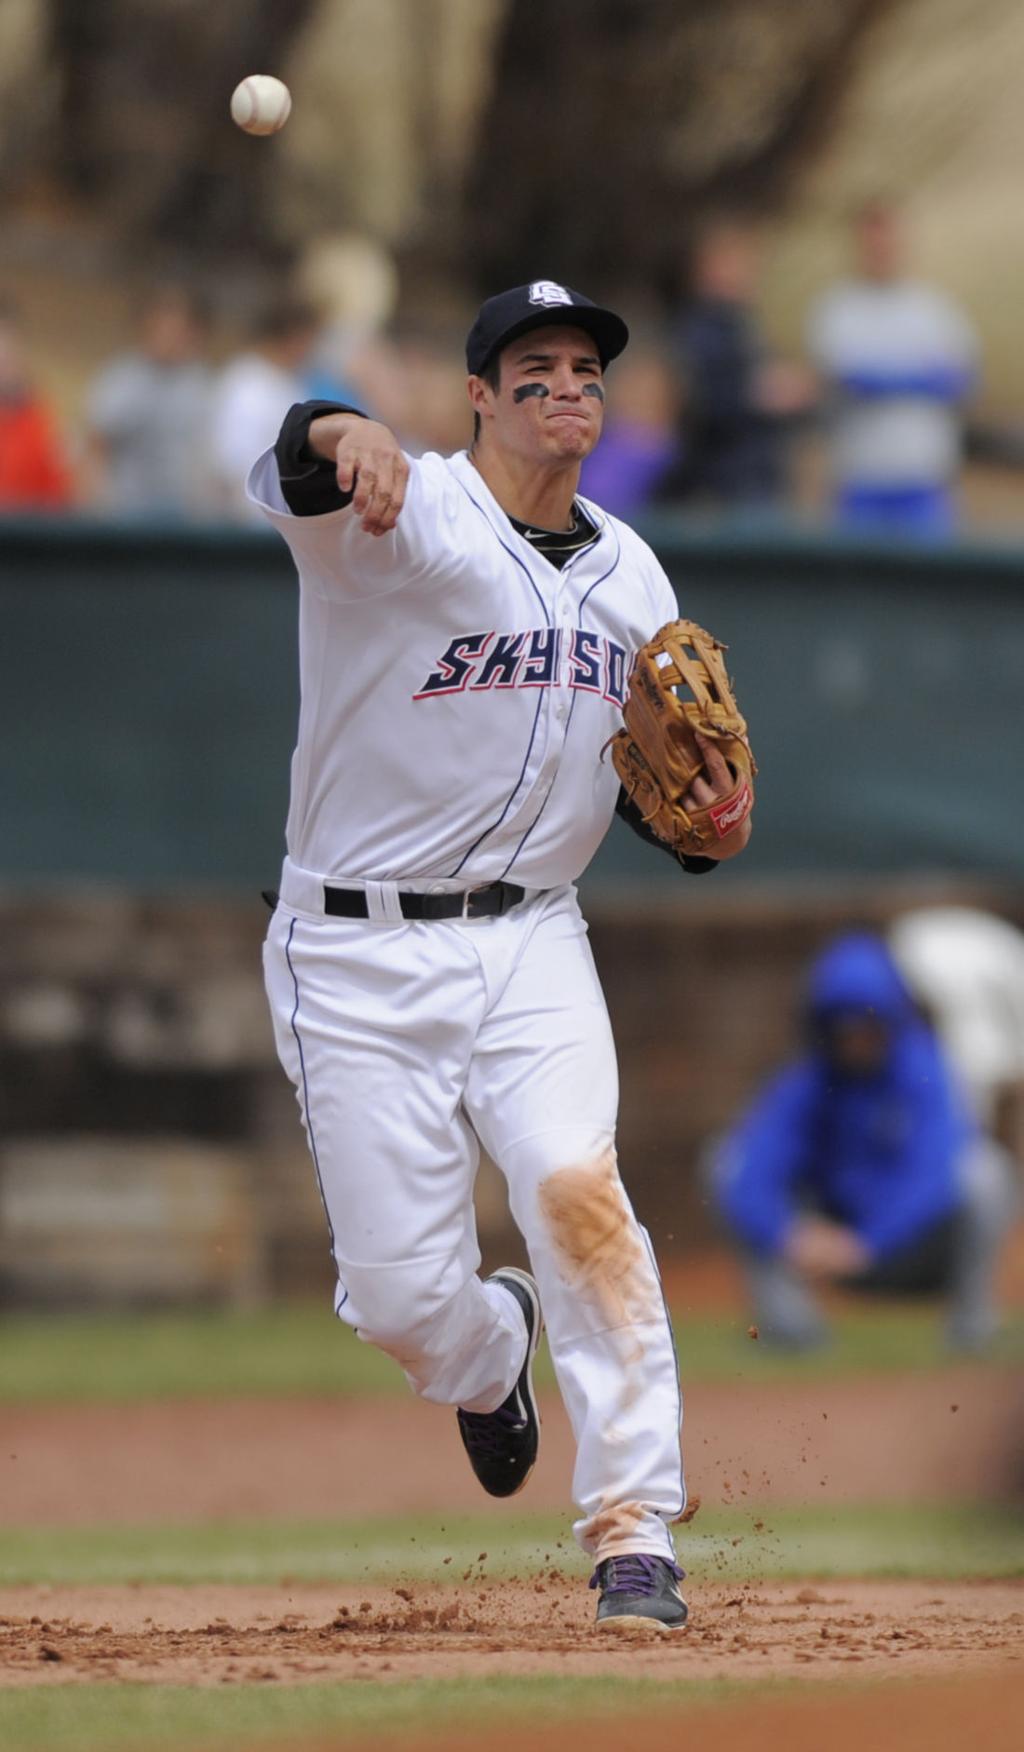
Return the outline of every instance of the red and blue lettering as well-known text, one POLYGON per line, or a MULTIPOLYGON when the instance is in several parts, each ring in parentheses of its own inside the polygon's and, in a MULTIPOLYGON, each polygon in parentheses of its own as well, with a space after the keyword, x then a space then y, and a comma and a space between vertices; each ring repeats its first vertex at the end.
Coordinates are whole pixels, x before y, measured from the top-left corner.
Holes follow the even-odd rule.
POLYGON ((625 698, 629 669, 629 655, 623 647, 597 632, 578 627, 564 634, 565 646, 558 628, 548 626, 515 632, 480 632, 453 637, 413 698, 417 700, 457 693, 557 686, 560 670, 560 652, 566 649, 569 689, 592 693, 620 706, 625 698))
POLYGON ((596 633, 577 627, 572 634, 569 656, 569 686, 573 689, 601 694, 604 692, 602 677, 604 640, 596 633))
POLYGON ((493 686, 507 688, 516 686, 517 673, 523 656, 523 648, 526 638, 525 632, 499 635, 493 648, 489 652, 477 678, 471 683, 472 691, 488 689, 493 686))
POLYGON ((493 635, 492 631, 458 636, 451 641, 418 692, 414 694, 413 699, 427 698, 434 695, 461 692, 465 690, 476 662, 484 652, 493 635))
POLYGON ((611 639, 605 641, 606 648, 604 697, 621 707, 625 703, 627 682, 627 652, 611 639))
POLYGON ((552 626, 532 630, 529 636, 529 645, 519 678, 519 685, 526 687, 549 686, 553 683, 557 668, 558 630, 552 626))

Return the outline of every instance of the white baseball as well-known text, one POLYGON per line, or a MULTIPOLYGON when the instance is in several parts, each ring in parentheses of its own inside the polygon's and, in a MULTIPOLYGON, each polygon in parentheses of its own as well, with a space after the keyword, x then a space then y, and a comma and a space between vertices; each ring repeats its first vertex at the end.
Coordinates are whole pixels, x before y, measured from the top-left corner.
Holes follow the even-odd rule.
POLYGON ((270 75, 251 75, 242 80, 233 91, 230 107, 232 118, 239 127, 248 133, 263 136, 273 134, 283 127, 289 116, 291 108, 291 95, 286 85, 279 79, 270 75))

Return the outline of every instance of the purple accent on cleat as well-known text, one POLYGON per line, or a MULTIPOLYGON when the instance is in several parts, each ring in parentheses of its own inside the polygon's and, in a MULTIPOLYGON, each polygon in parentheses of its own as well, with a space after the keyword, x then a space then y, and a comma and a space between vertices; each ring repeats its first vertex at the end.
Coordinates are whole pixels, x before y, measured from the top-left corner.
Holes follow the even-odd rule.
POLYGON ((644 1553, 628 1553, 606 1559, 599 1563, 589 1585, 600 1590, 597 1612, 597 1626, 621 1623, 625 1626, 634 1621, 648 1621, 652 1628, 668 1631, 683 1628, 687 1619, 687 1607, 679 1592, 678 1584, 685 1574, 674 1562, 644 1553))
POLYGON ((658 1593, 663 1582, 662 1570, 669 1569, 676 1581, 684 1579, 685 1572, 675 1564, 646 1554, 629 1554, 609 1559, 595 1570, 588 1585, 591 1590, 601 1586, 604 1594, 624 1593, 637 1597, 652 1596, 658 1593), (601 1570, 608 1572, 602 1582, 601 1570))

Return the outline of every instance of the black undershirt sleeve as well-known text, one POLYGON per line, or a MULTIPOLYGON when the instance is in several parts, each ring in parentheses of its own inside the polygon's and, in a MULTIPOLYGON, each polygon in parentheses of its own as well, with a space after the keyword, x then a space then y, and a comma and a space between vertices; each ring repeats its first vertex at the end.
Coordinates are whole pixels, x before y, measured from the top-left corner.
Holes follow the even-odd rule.
POLYGON ((620 787, 615 813, 647 844, 651 845, 665 853, 678 863, 686 873, 697 875, 710 873, 718 868, 719 860, 680 854, 662 840, 645 821, 639 808, 628 796, 624 788, 620 787))
POLYGON ((309 429, 313 420, 325 415, 343 413, 366 417, 359 409, 339 402, 314 400, 292 406, 285 418, 274 448, 283 496, 292 513, 299 516, 320 515, 343 508, 351 502, 355 490, 345 493, 338 488, 334 463, 316 456, 308 448, 309 429))

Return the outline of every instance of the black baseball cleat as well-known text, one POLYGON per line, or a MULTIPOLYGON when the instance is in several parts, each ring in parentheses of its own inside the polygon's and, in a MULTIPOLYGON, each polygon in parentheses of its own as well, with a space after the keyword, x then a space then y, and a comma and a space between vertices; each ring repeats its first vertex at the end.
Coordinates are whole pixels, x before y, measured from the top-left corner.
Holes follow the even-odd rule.
POLYGON ((521 1372, 511 1393, 495 1411, 481 1414, 459 1409, 457 1415, 460 1434, 474 1472, 486 1492, 495 1497, 509 1497, 524 1487, 537 1460, 540 1422, 533 1391, 532 1366, 543 1325, 537 1287, 533 1279, 523 1271, 512 1267, 499 1269, 486 1281, 499 1284, 517 1301, 525 1319, 528 1346, 521 1372))
POLYGON ((612 1557, 598 1564, 588 1586, 601 1589, 595 1621, 598 1627, 617 1629, 641 1628, 663 1632, 682 1628, 687 1621, 688 1609, 680 1594, 677 1584, 685 1573, 673 1562, 648 1554, 627 1554, 612 1557))

